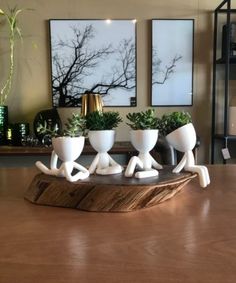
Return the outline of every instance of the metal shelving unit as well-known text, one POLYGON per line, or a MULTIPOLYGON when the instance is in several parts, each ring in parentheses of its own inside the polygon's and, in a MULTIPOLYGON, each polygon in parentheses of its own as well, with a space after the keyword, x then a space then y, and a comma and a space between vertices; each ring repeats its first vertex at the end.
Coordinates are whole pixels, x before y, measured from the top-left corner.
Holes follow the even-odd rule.
MULTIPOLYGON (((211 137, 212 135, 211 146, 211 163, 214 164, 217 150, 217 141, 221 141, 224 148, 228 148, 229 142, 236 140, 236 136, 232 135, 229 135, 229 127, 228 123, 229 119, 229 86, 231 66, 235 64, 236 67, 236 56, 231 56, 231 41, 230 35, 231 31, 232 15, 235 14, 236 16, 236 9, 231 9, 231 0, 225 0, 214 10, 214 28, 213 63, 213 76, 212 99, 212 130, 211 137), (227 18, 224 23, 225 27, 225 32, 221 47, 222 49, 224 43, 224 53, 222 50, 221 54, 222 54, 221 58, 217 58, 218 52, 218 37, 222 35, 222 30, 219 30, 219 16, 223 15, 227 18), (221 133, 217 128, 217 110, 218 105, 217 100, 217 95, 222 95, 222 100, 223 122, 221 133), (223 81, 224 88, 220 94, 218 89, 217 91, 217 73, 220 67, 224 74, 223 81)), ((226 159, 223 158, 223 163, 226 163, 226 159)))

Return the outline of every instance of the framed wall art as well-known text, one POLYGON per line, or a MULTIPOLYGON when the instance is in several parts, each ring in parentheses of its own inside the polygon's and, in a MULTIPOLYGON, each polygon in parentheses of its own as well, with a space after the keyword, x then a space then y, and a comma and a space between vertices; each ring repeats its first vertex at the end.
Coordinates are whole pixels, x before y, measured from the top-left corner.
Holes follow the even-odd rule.
POLYGON ((52 97, 54 107, 72 107, 81 106, 81 98, 83 94, 92 93, 101 95, 103 100, 104 106, 136 106, 136 20, 61 20, 53 19, 49 21, 50 32, 52 97))
POLYGON ((151 102, 151 106, 191 106, 193 99, 193 58, 194 36, 194 19, 154 19, 152 22, 152 77, 151 81, 152 85, 151 102))

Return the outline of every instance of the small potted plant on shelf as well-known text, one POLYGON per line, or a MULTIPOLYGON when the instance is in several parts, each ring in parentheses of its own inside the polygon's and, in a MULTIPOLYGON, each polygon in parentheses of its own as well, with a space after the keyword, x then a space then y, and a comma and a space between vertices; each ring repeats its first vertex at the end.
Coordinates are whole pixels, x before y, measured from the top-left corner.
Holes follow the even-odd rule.
POLYGON ((123 169, 117 162, 113 160, 107 152, 111 149, 114 143, 115 139, 115 128, 122 122, 122 118, 120 116, 118 112, 112 111, 105 112, 97 111, 87 113, 86 118, 86 128, 88 131, 88 135, 89 141, 92 146, 97 152, 97 154, 94 159, 89 168, 90 174, 96 173, 102 175, 107 175, 121 173, 123 169))
POLYGON ((21 31, 18 25, 18 17, 23 11, 23 9, 18 9, 15 7, 11 9, 9 9, 9 12, 6 12, 1 9, 0 10, 0 16, 2 16, 6 21, 7 25, 9 29, 9 46, 10 50, 9 55, 9 70, 5 81, 2 85, 0 91, 0 143, 1 145, 6 144, 7 140, 8 113, 8 106, 6 105, 6 101, 11 91, 15 65, 14 66, 15 56, 15 41, 17 37, 22 38, 21 31))
POLYGON ((159 172, 155 169, 162 169, 162 166, 153 158, 149 152, 152 150, 156 143, 158 138, 158 131, 159 119, 160 118, 156 117, 154 109, 149 109, 145 111, 132 113, 128 113, 126 117, 128 118, 129 122, 127 123, 131 128, 130 135, 131 143, 139 152, 138 156, 133 156, 130 160, 126 169, 125 174, 126 177, 133 177, 134 172, 137 165, 141 171, 136 172, 135 175, 136 178, 141 178, 157 176, 159 172))
POLYGON ((177 166, 173 169, 173 173, 179 173, 183 168, 188 171, 196 172, 199 174, 200 184, 202 187, 206 187, 210 182, 209 173, 208 175, 208 170, 205 166, 195 165, 195 160, 192 151, 196 143, 196 133, 192 121, 190 114, 188 112, 180 111, 176 111, 169 114, 164 114, 159 122, 159 129, 161 134, 166 137, 167 142, 177 150, 184 153, 183 157, 177 166))
POLYGON ((46 134, 50 134, 52 137, 52 144, 53 148, 50 165, 50 169, 45 166, 42 162, 38 161, 36 162, 36 166, 45 174, 53 175, 61 177, 66 177, 67 181, 73 182, 78 180, 87 178, 90 175, 87 169, 74 161, 80 156, 84 146, 85 137, 80 134, 83 133, 85 126, 85 119, 80 116, 80 114, 73 114, 72 118, 68 118, 68 123, 66 123, 66 129, 59 133, 57 126, 53 129, 48 129, 46 124, 39 126, 37 130, 39 133, 46 134), (57 165, 58 157, 62 162, 61 166, 58 169, 57 165), (72 172, 74 168, 80 171, 76 173, 76 174, 72 176, 72 172))

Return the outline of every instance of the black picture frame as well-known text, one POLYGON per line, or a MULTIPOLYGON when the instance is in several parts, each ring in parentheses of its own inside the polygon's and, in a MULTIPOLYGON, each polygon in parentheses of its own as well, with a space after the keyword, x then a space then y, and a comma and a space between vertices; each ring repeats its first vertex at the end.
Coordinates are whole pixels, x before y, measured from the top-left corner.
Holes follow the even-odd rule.
POLYGON ((136 76, 136 20, 128 19, 109 20, 93 19, 49 19, 49 26, 51 65, 51 78, 52 100, 53 107, 80 107, 82 94, 91 93, 101 94, 104 106, 115 107, 133 107, 137 105, 136 76))
POLYGON ((193 106, 193 78, 194 56, 194 19, 151 19, 152 31, 152 52, 151 64, 152 68, 151 77, 151 99, 150 104, 153 106, 162 106, 166 107, 177 106, 193 106))

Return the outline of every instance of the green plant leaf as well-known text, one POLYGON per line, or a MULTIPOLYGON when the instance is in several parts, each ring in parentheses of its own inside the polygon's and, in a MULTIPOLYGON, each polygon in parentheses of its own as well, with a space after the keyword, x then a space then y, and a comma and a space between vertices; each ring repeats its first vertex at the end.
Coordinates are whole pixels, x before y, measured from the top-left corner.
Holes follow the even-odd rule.
POLYGON ((127 119, 132 123, 127 123, 127 125, 131 127, 134 130, 142 129, 140 130, 149 129, 157 129, 158 127, 158 123, 159 119, 155 114, 155 110, 153 109, 148 109, 148 110, 144 112, 144 111, 141 112, 129 113, 126 115, 127 119))
POLYGON ((168 135, 170 133, 180 127, 184 126, 184 125, 192 122, 191 116, 188 112, 180 111, 176 111, 169 114, 164 114, 160 120, 159 119, 159 124, 158 126, 160 134, 164 136, 168 135))
POLYGON ((103 112, 97 111, 93 111, 95 112, 91 112, 86 115, 86 128, 89 130, 110 130, 116 128, 122 120, 118 112, 113 111, 103 112))

